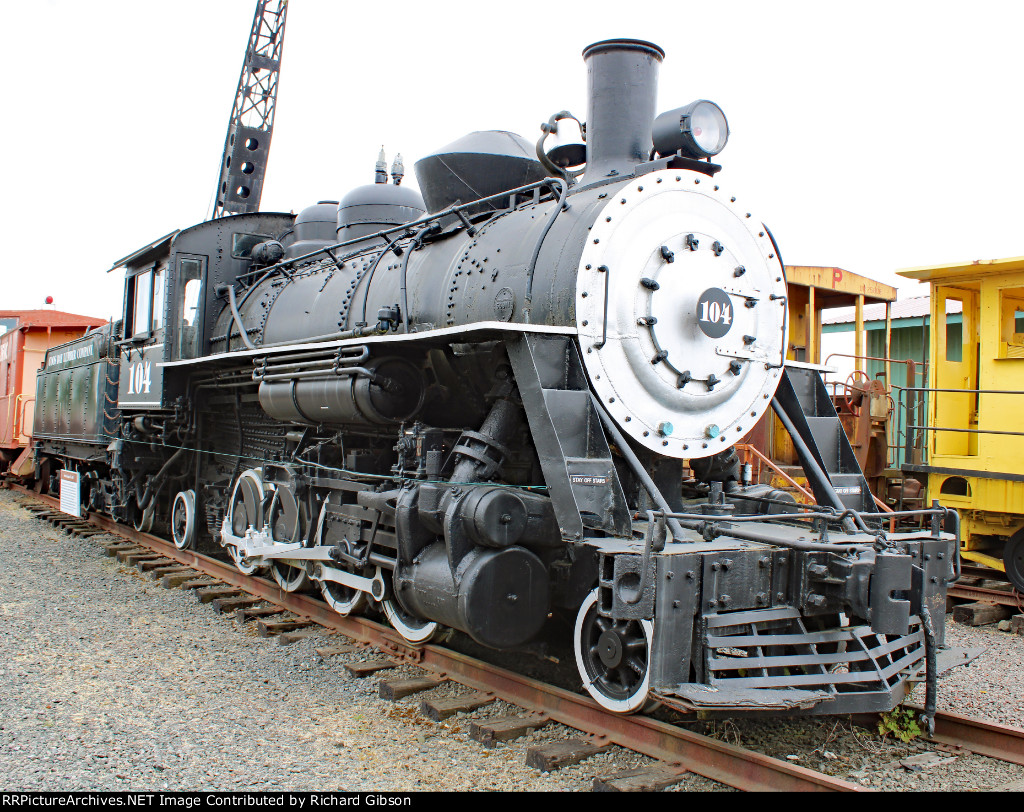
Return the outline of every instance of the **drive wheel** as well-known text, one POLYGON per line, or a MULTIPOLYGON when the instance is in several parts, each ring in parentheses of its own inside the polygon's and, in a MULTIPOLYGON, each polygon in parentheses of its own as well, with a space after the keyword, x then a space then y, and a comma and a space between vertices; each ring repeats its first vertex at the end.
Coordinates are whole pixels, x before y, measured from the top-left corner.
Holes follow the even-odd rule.
POLYGON ((194 546, 196 534, 196 515, 195 494, 194 490, 189 490, 178 492, 172 505, 171 518, 171 527, 172 539, 176 547, 181 550, 189 549, 194 546))
POLYGON ((594 589, 585 599, 578 613, 574 633, 574 647, 577 666, 587 692, 605 709, 620 713, 632 713, 643 709, 648 701, 650 679, 649 660, 652 641, 653 623, 649 620, 615 620, 601 616, 597 613, 598 590, 594 589))
MULTIPOLYGON (((259 531, 263 527, 262 506, 264 492, 260 469, 244 471, 239 477, 232 491, 227 517, 233 535, 243 537, 250 526, 259 531)), ((249 576, 260 569, 260 564, 244 557, 234 545, 226 545, 228 554, 240 572, 249 576)))
POLYGON ((1020 531, 1008 540, 1004 548, 1003 559, 1006 576, 1018 593, 1024 595, 1024 532, 1020 531))
POLYGON ((366 593, 346 586, 338 582, 325 580, 319 582, 320 591, 323 598, 334 611, 342 616, 356 614, 364 607, 366 600, 366 593))
MULTIPOLYGON (((366 603, 366 593, 334 581, 320 580, 316 582, 323 598, 334 611, 343 616, 358 613, 366 603)), ((320 513, 315 537, 317 546, 334 546, 341 536, 333 532, 335 524, 328 519, 330 500, 326 499, 323 504, 320 513)), ((314 576, 318 570, 314 568, 314 576)))
POLYGON ((138 497, 133 497, 132 523, 135 530, 144 533, 148 533, 152 531, 154 523, 155 515, 156 500, 155 496, 151 499, 148 507, 144 510, 140 508, 138 497))
POLYGON ((438 633, 440 626, 437 622, 423 620, 405 611, 395 599, 385 599, 382 603, 382 609, 389 622, 406 641, 413 644, 423 644, 429 641, 438 633))
MULTIPOLYGON (((304 511, 292 491, 288 487, 279 486, 274 493, 268 512, 267 522, 269 534, 275 543, 284 544, 292 544, 303 541, 304 531, 304 511)), ((285 592, 292 592, 308 590, 311 584, 304 567, 295 565, 279 559, 271 559, 270 567, 274 579, 285 592)))

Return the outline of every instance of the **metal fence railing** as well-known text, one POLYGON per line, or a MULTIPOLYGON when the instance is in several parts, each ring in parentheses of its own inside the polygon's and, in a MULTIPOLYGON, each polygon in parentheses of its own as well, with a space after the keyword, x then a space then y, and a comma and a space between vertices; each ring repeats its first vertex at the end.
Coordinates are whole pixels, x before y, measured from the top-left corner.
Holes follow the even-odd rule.
MULTIPOLYGON (((908 439, 908 424, 922 425, 926 422, 927 408, 927 391, 923 385, 927 380, 928 363, 909 359, 839 353, 831 353, 825 360, 826 367, 833 358, 844 358, 883 364, 883 370, 875 374, 874 379, 881 381, 889 394, 891 411, 887 440, 887 468, 898 468, 905 462, 910 462, 908 439), (897 376, 892 371, 893 366, 904 368, 904 386, 887 377, 887 372, 894 380, 897 376)), ((850 378, 854 377, 855 373, 842 381, 837 380, 829 381, 826 374, 826 385, 835 397, 842 396, 851 384, 850 378)))

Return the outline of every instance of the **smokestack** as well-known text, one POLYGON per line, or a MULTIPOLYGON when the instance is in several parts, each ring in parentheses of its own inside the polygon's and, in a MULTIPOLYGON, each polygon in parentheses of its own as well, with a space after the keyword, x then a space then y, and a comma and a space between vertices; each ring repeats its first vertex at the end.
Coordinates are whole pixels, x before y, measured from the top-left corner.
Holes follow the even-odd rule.
POLYGON ((652 146, 652 130, 655 113, 658 71, 665 52, 658 46, 641 40, 616 39, 593 43, 582 52, 588 68, 588 112, 586 122, 587 165, 581 183, 588 184, 611 176, 632 174, 634 166, 648 159, 652 146))

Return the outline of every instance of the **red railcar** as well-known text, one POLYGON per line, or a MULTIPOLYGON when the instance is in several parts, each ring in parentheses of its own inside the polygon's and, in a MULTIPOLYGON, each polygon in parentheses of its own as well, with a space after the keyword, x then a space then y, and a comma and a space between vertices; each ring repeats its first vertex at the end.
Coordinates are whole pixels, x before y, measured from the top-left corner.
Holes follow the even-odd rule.
POLYGON ((30 443, 34 409, 36 373, 48 348, 78 338, 91 329, 105 324, 106 320, 61 311, 37 309, 33 310, 0 310, 0 346, 0 471, 10 470, 13 474, 21 476, 30 473, 30 443))

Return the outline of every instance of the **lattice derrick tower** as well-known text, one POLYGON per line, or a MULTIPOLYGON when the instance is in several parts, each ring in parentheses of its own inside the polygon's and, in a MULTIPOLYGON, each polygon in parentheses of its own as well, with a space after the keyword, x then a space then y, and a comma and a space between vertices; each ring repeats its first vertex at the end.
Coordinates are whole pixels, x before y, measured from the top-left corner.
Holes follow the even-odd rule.
POLYGON ((215 203, 211 219, 227 215, 256 212, 259 208, 272 134, 278 84, 282 55, 288 0, 278 0, 275 9, 268 8, 273 0, 258 0, 230 118, 222 156, 215 203))

